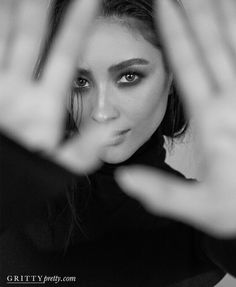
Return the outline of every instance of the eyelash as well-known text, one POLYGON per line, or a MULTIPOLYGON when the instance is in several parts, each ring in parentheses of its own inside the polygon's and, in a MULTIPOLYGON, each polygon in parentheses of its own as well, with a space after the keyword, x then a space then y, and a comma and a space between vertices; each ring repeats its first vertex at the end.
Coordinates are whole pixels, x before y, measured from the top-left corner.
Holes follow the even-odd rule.
POLYGON ((80 86, 79 83, 80 80, 85 81, 87 81, 87 84, 89 84, 89 81, 86 79, 82 77, 77 77, 75 81, 74 82, 73 86, 75 87, 73 88, 81 89, 85 89, 89 87, 87 86, 80 86))
MULTIPOLYGON (((127 87, 132 86, 139 83, 144 76, 145 76, 143 73, 135 71, 129 70, 131 71, 128 71, 119 75, 117 82, 119 86, 123 87, 125 86, 127 87), (122 82, 122 78, 124 78, 131 75, 132 76, 134 76, 134 80, 130 81, 126 80, 125 82, 122 82)), ((90 85, 88 80, 82 77, 77 77, 77 78, 74 82, 74 88, 79 89, 81 92, 84 91, 89 88, 89 84, 90 85), (79 82, 80 80, 88 82, 86 83, 87 84, 83 86, 79 84, 79 82)))
POLYGON ((124 73, 123 73, 119 76, 119 80, 117 82, 119 85, 124 86, 131 86, 139 83, 142 78, 144 78, 144 74, 143 73, 131 70, 129 71, 128 71, 124 73), (134 76, 134 80, 130 81, 126 79, 126 81, 124 82, 122 82, 122 78, 124 78, 128 76, 131 76, 129 75, 134 76))

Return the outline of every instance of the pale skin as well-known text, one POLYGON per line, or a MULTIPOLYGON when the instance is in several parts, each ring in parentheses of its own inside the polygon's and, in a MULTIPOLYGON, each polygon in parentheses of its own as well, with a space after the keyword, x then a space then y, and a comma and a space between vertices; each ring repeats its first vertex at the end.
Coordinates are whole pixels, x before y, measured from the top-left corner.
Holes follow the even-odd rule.
MULTIPOLYGON (((235 64, 236 40, 236 6, 233 0, 219 0, 225 13, 220 20, 215 19, 217 11, 210 6, 216 0, 188 0, 187 10, 191 15, 189 23, 184 20, 170 0, 160 0, 158 19, 170 62, 183 94, 183 98, 190 114, 194 116, 202 149, 204 153, 206 173, 203 183, 189 184, 183 183, 144 167, 136 167, 120 171, 117 177, 120 184, 128 194, 138 199, 152 212, 184 221, 216 237, 232 237, 236 235, 236 150, 236 112, 235 64), (187 28, 190 23, 197 36, 197 42, 191 37, 187 28), (202 47, 201 58, 199 55, 198 44, 202 47)), ((93 124, 81 136, 59 148, 65 111, 65 97, 73 79, 78 58, 81 54, 85 37, 98 5, 98 1, 76 1, 67 18, 51 53, 42 78, 38 83, 32 81, 32 73, 39 51, 39 43, 45 33, 45 11, 48 1, 36 1, 30 0, 18 1, 0 0, 0 127, 2 131, 32 150, 40 150, 64 166, 79 173, 93 169, 98 165, 102 156, 104 146, 108 144, 112 137, 109 125, 99 125, 93 124), (5 23, 11 23, 12 8, 17 1, 21 9, 17 9, 18 15, 15 33, 11 33, 14 28, 5 23), (9 43, 9 33, 15 37, 9 43)))
POLYGON ((167 48, 168 56, 182 92, 183 98, 188 108, 189 113, 194 116, 197 127, 197 134, 205 160, 204 165, 205 173, 204 180, 200 183, 191 184, 178 181, 161 173, 141 167, 136 167, 129 169, 125 169, 117 175, 119 183, 128 193, 141 201, 147 209, 155 214, 160 214, 186 222, 216 237, 230 238, 236 235, 236 179, 235 175, 236 167, 236 74, 235 56, 236 48, 236 3, 231 0, 214 1, 208 0, 192 0, 186 1, 186 9, 190 16, 188 22, 184 21, 182 16, 170 0, 162 0, 160 4, 158 17, 162 30, 163 38, 167 48), (191 25, 195 35, 194 39, 187 26, 191 25), (217 13, 221 13, 221 19, 217 18, 217 13), (197 47, 201 46, 201 55, 197 47))
POLYGON ((84 47, 83 43, 89 33, 90 27, 99 5, 99 1, 75 1, 68 13, 68 16, 50 53, 48 62, 44 69, 42 78, 38 82, 31 80, 36 61, 39 56, 40 48, 46 33, 47 25, 48 0, 0 0, 0 127, 2 131, 31 150, 39 151, 53 160, 75 172, 86 172, 98 167, 101 163, 100 157, 104 146, 110 142, 111 132, 109 125, 90 125, 85 128, 87 132, 81 131, 80 139, 77 137, 60 146, 66 111, 66 98, 74 76, 77 61, 84 47))
MULTIPOLYGON (((135 28, 130 28, 121 23, 115 18, 100 18, 95 21, 94 28, 89 38, 87 48, 80 60, 78 66, 78 73, 74 85, 78 90, 83 108, 79 118, 79 128, 90 123, 96 122, 98 124, 110 124, 115 132, 114 143, 105 148, 102 158, 104 162, 113 164, 123 162, 132 156, 151 136, 160 124, 165 114, 170 84, 172 80, 165 68, 163 57, 161 51, 146 40, 135 28)), ((76 102, 73 107, 78 107, 76 102)))

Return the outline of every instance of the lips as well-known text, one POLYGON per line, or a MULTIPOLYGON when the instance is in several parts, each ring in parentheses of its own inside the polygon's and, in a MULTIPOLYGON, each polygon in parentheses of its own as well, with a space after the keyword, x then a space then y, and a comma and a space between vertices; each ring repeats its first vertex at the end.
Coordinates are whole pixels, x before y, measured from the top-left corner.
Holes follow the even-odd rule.
POLYGON ((111 143, 110 146, 115 146, 119 145, 125 141, 126 135, 130 130, 131 129, 128 129, 124 130, 116 131, 111 143))
POLYGON ((130 129, 126 129, 126 130, 117 131, 116 134, 116 135, 121 136, 119 135, 123 135, 130 131, 130 129))

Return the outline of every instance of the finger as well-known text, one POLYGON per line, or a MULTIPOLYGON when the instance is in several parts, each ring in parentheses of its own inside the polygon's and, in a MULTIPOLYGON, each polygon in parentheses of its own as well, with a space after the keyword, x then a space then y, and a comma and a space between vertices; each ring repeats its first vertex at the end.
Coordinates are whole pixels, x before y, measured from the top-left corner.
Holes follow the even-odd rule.
POLYGON ((14 8, 13 1, 9 0, 0 0, 0 70, 5 68, 7 64, 8 55, 9 49, 9 45, 11 42, 11 33, 14 26, 14 8))
POLYGON ((227 42, 230 49, 231 55, 232 63, 234 63, 234 67, 236 67, 236 4, 234 0, 225 0, 219 2, 220 4, 220 12, 221 10, 223 21, 222 19, 223 32, 224 32, 226 36, 225 38, 227 42))
POLYGON ((48 6, 50 0, 24 0, 20 2, 18 11, 17 20, 17 25, 15 34, 14 45, 11 56, 9 65, 11 70, 15 73, 24 78, 28 79, 32 78, 36 62, 39 57, 41 47, 43 38, 46 34, 48 6))
POLYGON ((116 177, 118 183, 128 195, 135 198, 141 202, 147 210, 155 214, 168 217, 185 222, 203 230, 207 230, 209 233, 209 225, 207 220, 209 216, 209 203, 208 194, 210 194, 199 189, 199 183, 187 183, 181 180, 168 176, 149 168, 133 167, 131 168, 123 168, 117 172, 116 177))
POLYGON ((222 160, 221 157, 225 157, 226 154, 231 153, 231 157, 233 158, 236 141, 236 118, 235 114, 236 108, 236 101, 231 100, 227 101, 221 97, 213 107, 208 107, 207 112, 200 120, 202 126, 201 133, 201 144, 208 161, 213 165, 214 165, 216 161, 222 160))
POLYGON ((199 45, 203 54, 204 59, 209 66, 211 72, 215 80, 216 80, 217 88, 221 90, 235 82, 235 70, 232 64, 232 61, 222 28, 222 19, 220 16, 221 12, 219 6, 218 1, 208 0, 190 0, 192 1, 187 1, 185 6, 187 11, 190 24, 192 29, 196 36, 199 45))
POLYGON ((192 113, 198 113, 209 99, 212 91, 212 86, 202 58, 195 44, 195 42, 188 28, 188 24, 177 6, 173 4, 173 2, 169 0, 160 0, 157 12, 159 12, 157 16, 158 22, 158 26, 162 35, 163 40, 168 58, 173 69, 177 80, 183 93, 184 99, 188 107, 192 113))
POLYGON ((113 134, 113 128, 109 125, 100 126, 98 125, 92 125, 94 126, 87 127, 84 131, 82 130, 81 134, 72 139, 61 148, 57 150, 57 152, 52 155, 55 161, 73 171, 77 173, 91 172, 98 168, 102 163, 102 156, 106 147, 112 142, 113 134))
POLYGON ((70 88, 76 66, 78 62, 78 58, 84 46, 85 38, 87 35, 92 21, 97 11, 98 5, 100 1, 96 0, 77 0, 73 2, 66 17, 65 22, 63 26, 51 51, 51 54, 49 58, 48 63, 44 71, 44 84, 54 90, 56 95, 60 94, 64 97, 65 94, 68 90, 70 88))

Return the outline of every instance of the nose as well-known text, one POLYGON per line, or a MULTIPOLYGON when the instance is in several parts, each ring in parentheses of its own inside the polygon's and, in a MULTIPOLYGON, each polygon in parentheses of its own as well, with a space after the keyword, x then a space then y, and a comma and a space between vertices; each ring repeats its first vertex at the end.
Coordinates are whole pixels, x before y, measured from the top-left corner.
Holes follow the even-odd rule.
POLYGON ((101 87, 98 91, 96 97, 96 102, 93 108, 92 115, 92 119, 95 121, 99 123, 109 122, 118 118, 119 118, 120 114, 119 109, 116 107, 115 102, 115 95, 111 93, 113 92, 111 90, 106 87, 101 87))

